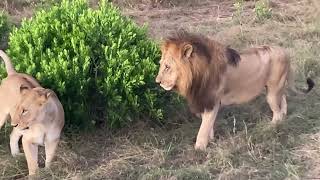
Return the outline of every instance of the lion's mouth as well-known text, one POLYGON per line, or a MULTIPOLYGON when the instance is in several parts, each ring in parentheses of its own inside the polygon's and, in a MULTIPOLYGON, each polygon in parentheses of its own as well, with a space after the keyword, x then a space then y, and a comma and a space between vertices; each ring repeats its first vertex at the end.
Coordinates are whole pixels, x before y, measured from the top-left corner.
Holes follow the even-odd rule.
POLYGON ((167 91, 168 91, 172 90, 174 86, 167 86, 163 84, 160 84, 161 87, 167 91))

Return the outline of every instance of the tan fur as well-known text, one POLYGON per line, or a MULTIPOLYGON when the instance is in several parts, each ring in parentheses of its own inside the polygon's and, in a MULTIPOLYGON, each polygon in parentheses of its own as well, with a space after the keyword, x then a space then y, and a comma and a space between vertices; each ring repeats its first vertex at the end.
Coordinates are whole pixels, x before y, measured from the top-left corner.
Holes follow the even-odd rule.
MULTIPOLYGON (((161 57, 159 72, 156 78, 156 82, 160 84, 165 90, 175 90, 187 99, 192 111, 197 114, 201 114, 202 122, 197 138, 195 149, 205 149, 208 143, 208 139, 214 135, 213 130, 214 122, 220 106, 245 103, 255 98, 266 88, 267 90, 267 101, 273 112, 272 123, 276 123, 283 119, 287 112, 287 106, 285 92, 285 88, 288 81, 290 70, 290 62, 287 54, 285 50, 279 47, 264 46, 248 49, 239 54, 234 50, 219 43, 200 35, 191 34, 184 31, 181 31, 176 34, 166 39, 162 46, 162 59, 161 57)), ((312 80, 308 78, 309 92, 314 84, 312 80)))
POLYGON ((10 59, 4 51, 0 50, 0 57, 2 57, 2 58, 5 63, 5 65, 8 76, 12 74, 15 74, 16 73, 15 69, 14 69, 10 59))
POLYGON ((29 171, 29 175, 35 174, 38 167, 38 145, 45 145, 46 159, 45 167, 49 167, 55 153, 60 137, 61 132, 64 125, 64 112, 63 107, 55 94, 52 90, 39 87, 31 89, 21 87, 21 99, 18 103, 12 118, 12 125, 15 127, 11 136, 10 142, 16 146, 11 147, 16 151, 18 151, 18 140, 22 135, 22 141, 23 147, 27 161, 29 171))
POLYGON ((20 154, 18 143, 19 140, 22 136, 23 147, 28 164, 30 175, 34 174, 37 168, 37 163, 34 158, 37 158, 37 145, 45 143, 46 149, 46 166, 48 166, 51 161, 59 139, 60 134, 64 121, 64 116, 61 104, 52 91, 47 103, 43 109, 39 111, 32 111, 31 125, 26 119, 22 121, 17 117, 20 107, 25 106, 32 109, 39 109, 39 107, 35 106, 39 101, 40 97, 35 96, 31 96, 32 92, 38 91, 47 92, 39 89, 42 89, 37 81, 32 77, 26 74, 18 73, 15 71, 9 58, 1 49, 0 52, 0 56, 4 60, 8 76, 2 80, 0 87, 0 129, 6 121, 11 119, 11 124, 18 125, 17 127, 14 127, 10 137, 10 142, 11 154, 15 156, 20 154), (29 129, 21 130, 28 126, 29 129), (48 109, 53 111, 48 113, 48 109), (21 90, 25 93, 24 95, 21 90))
POLYGON ((38 87, 40 86, 38 82, 32 77, 26 74, 20 73, 18 73, 14 70, 10 60, 8 56, 1 50, 0 51, 0 56, 4 61, 8 76, 4 79, 2 81, 0 87, 0 100, 1 98, 0 105, 0 129, 6 121, 8 118, 9 120, 11 116, 11 112, 16 104, 20 99, 20 86, 24 85, 26 87, 31 88, 38 87))

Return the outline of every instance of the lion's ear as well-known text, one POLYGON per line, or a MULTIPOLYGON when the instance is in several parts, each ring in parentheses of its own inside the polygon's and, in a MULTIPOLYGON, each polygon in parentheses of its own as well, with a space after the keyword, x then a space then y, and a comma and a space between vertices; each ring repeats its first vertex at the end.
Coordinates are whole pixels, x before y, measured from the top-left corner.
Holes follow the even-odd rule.
POLYGON ((25 94, 29 89, 30 91, 30 87, 24 84, 21 84, 20 89, 20 94, 25 94))
POLYGON ((182 57, 187 59, 191 57, 193 50, 193 46, 190 44, 185 44, 182 49, 182 57))

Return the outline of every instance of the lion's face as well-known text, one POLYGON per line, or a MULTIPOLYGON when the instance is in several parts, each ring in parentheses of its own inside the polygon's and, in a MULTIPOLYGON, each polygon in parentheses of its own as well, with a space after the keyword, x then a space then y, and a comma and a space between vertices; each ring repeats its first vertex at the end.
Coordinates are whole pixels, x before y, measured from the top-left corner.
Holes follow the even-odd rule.
POLYGON ((178 72, 179 70, 175 61, 173 55, 170 51, 162 50, 162 56, 160 62, 160 66, 158 74, 156 78, 156 82, 159 83, 161 87, 168 91, 173 89, 175 87, 178 77, 178 72))
POLYGON ((22 87, 20 87, 21 98, 19 102, 17 103, 15 112, 13 113, 12 120, 12 125, 20 129, 27 129, 34 124, 39 123, 43 120, 45 119, 44 115, 44 107, 48 99, 48 92, 50 92, 45 90, 47 89, 39 88, 35 88, 31 89, 22 87))
POLYGON ((192 51, 192 46, 188 44, 186 48, 184 45, 182 49, 174 45, 166 44, 161 49, 162 54, 160 62, 160 66, 158 74, 156 78, 156 82, 160 84, 161 87, 168 91, 173 89, 177 86, 179 85, 183 67, 183 61, 190 56, 192 51))

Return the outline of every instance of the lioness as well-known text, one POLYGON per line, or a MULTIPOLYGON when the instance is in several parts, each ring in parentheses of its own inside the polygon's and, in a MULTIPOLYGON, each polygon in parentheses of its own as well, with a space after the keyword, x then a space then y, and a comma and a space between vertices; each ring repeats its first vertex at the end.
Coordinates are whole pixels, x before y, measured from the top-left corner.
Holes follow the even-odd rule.
POLYGON ((12 117, 12 125, 15 127, 12 133, 11 138, 18 140, 22 135, 22 143, 24 151, 27 161, 29 171, 29 175, 34 175, 38 167, 38 145, 45 145, 45 151, 46 157, 45 166, 49 167, 52 160, 54 156, 60 137, 61 132, 64 125, 64 112, 63 107, 56 95, 52 90, 39 87, 31 89, 21 85, 20 90, 21 98, 17 105, 12 117))
POLYGON ((7 74, 6 78, 2 80, 0 87, 0 100, 1 98, 0 105, 0 129, 6 121, 10 116, 10 113, 13 108, 20 98, 20 91, 19 89, 22 84, 26 87, 31 88, 38 87, 40 86, 38 82, 32 77, 26 74, 21 73, 17 73, 13 67, 9 57, 1 50, 0 51, 0 56, 3 60, 5 64, 7 74))
POLYGON ((64 125, 64 113, 63 108, 56 96, 54 92, 48 89, 43 89, 33 77, 22 73, 18 73, 15 71, 9 58, 4 52, 0 50, 0 55, 4 61, 8 76, 2 82, 0 86, 0 129, 7 119, 11 118, 11 123, 14 127, 10 137, 10 144, 11 152, 13 156, 20 154, 18 142, 22 135, 23 148, 26 156, 29 171, 29 175, 33 175, 38 167, 37 163, 38 145, 45 144, 46 156, 46 167, 49 166, 55 152, 59 139, 61 131, 64 125))
MULTIPOLYGON (((2 80, 0 87, 0 130, 8 118, 9 120, 11 116, 12 118, 12 112, 14 109, 14 107, 20 99, 21 95, 20 92, 20 88, 22 85, 27 88, 29 88, 40 87, 39 83, 32 77, 26 74, 21 73, 17 73, 13 67, 9 57, 1 50, 0 51, 0 56, 3 60, 5 64, 7 74, 6 78, 2 80)), ((11 152, 13 156, 19 154, 19 148, 16 147, 18 147, 17 140, 10 138, 10 142, 11 152)))
MULTIPOLYGON (((167 38, 162 45, 161 49, 162 53, 160 64, 159 72, 156 78, 156 82, 167 91, 174 90, 186 98, 192 112, 201 115, 202 121, 196 140, 195 149, 204 150, 208 143, 209 138, 213 138, 214 132, 213 126, 220 107, 233 104, 239 104, 247 102, 253 99, 260 94, 265 88, 267 91, 267 101, 273 113, 272 123, 276 123, 283 119, 287 112, 287 105, 285 91, 286 84, 289 84, 294 91, 298 91, 294 88, 290 74, 290 63, 288 55, 285 50, 279 47, 264 46, 248 49, 239 54, 238 52, 217 42, 203 36, 189 33, 185 31, 178 31, 177 33, 167 38)), ((308 89, 304 90, 305 93, 310 91, 313 87, 314 83, 311 79, 307 79, 308 89)))

